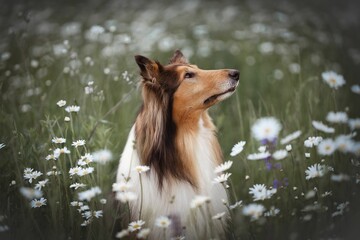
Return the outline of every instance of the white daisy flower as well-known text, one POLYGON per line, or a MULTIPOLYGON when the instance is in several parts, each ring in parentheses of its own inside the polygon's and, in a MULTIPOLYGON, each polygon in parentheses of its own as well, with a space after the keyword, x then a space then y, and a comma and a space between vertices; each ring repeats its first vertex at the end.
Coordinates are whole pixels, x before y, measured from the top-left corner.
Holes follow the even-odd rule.
POLYGON ((55 154, 50 154, 46 156, 45 159, 45 160, 49 161, 50 160, 57 160, 57 158, 53 155, 55 154))
POLYGON ((130 223, 129 224, 128 229, 130 232, 134 232, 135 231, 140 230, 145 223, 143 220, 137 220, 139 221, 134 221, 130 223))
POLYGON ((83 156, 82 155, 79 161, 78 160, 78 165, 83 166, 87 165, 92 162, 93 162, 93 156, 91 154, 87 153, 83 156))
POLYGON ((267 189, 265 185, 263 184, 255 184, 253 187, 249 188, 249 194, 252 194, 253 200, 256 201, 268 199, 269 199, 278 191, 275 189, 267 189))
POLYGON ((48 183, 49 179, 44 179, 46 180, 40 181, 35 185, 34 189, 39 190, 40 190, 44 187, 46 187, 44 186, 48 183))
POLYGON ((351 91, 357 94, 360 94, 360 85, 352 85, 351 87, 351 91))
POLYGON ((64 116, 64 121, 67 122, 69 122, 71 120, 67 115, 65 118, 64 116))
POLYGON ((106 149, 104 149, 92 153, 93 157, 93 161, 101 164, 105 164, 113 159, 112 152, 106 149))
POLYGON ((90 174, 94 172, 94 167, 88 167, 86 168, 81 168, 79 172, 76 174, 79 176, 84 176, 90 174))
POLYGON ((302 132, 299 130, 297 131, 296 131, 288 135, 280 140, 280 142, 283 146, 284 145, 296 139, 300 136, 302 132))
POLYGON ((42 206, 46 205, 46 203, 47 199, 43 198, 39 198, 41 199, 33 199, 30 204, 31 204, 31 207, 34 208, 38 208, 42 206))
POLYGON ((125 203, 131 202, 136 200, 139 197, 133 192, 117 192, 115 198, 120 201, 120 202, 125 203))
POLYGON ((79 112, 80 108, 80 106, 77 106, 73 105, 71 106, 67 106, 65 109, 65 111, 70 113, 73 112, 79 112))
POLYGON ((329 155, 333 154, 336 149, 336 147, 335 142, 331 139, 326 139, 322 141, 321 142, 317 148, 317 152, 321 155, 329 155))
POLYGON ((312 121, 312 124, 314 128, 320 131, 327 133, 334 133, 335 131, 335 129, 324 124, 320 121, 312 121))
POLYGON ((32 181, 42 175, 44 174, 39 171, 35 171, 27 172, 24 171, 24 179, 28 179, 29 183, 32 183, 32 181))
POLYGON ((87 219, 87 220, 91 218, 92 218, 92 212, 90 211, 86 211, 81 214, 83 218, 87 219))
POLYGON ((347 153, 347 152, 351 152, 355 143, 351 138, 350 136, 344 135, 340 135, 336 137, 335 142, 336 149, 337 149, 342 152, 347 153))
POLYGON ((215 173, 219 173, 224 172, 230 169, 233 163, 232 161, 227 161, 223 163, 216 167, 214 171, 215 173))
POLYGON ((312 148, 314 146, 318 146, 319 144, 323 139, 323 138, 319 136, 317 137, 308 137, 308 139, 304 141, 304 146, 310 148, 312 148))
POLYGON ((266 117, 256 120, 256 121, 251 128, 251 131, 254 138, 259 141, 267 141, 271 142, 273 141, 277 138, 279 133, 282 128, 281 124, 280 123, 276 118, 272 117, 266 117))
POLYGON ((52 140, 52 142, 58 144, 64 143, 67 141, 65 140, 67 139, 63 138, 54 137, 52 140))
POLYGON ((125 237, 129 235, 129 231, 126 229, 123 230, 117 233, 115 237, 120 239, 125 237))
POLYGON ((254 194, 259 192, 263 192, 266 191, 266 186, 263 184, 254 184, 256 185, 252 185, 254 186, 248 189, 250 190, 249 192, 250 194, 254 194))
POLYGON ((59 100, 56 104, 60 107, 62 107, 66 105, 66 101, 64 100, 59 100))
POLYGON ((68 148, 66 147, 62 148, 59 148, 55 149, 53 154, 55 158, 60 158, 58 157, 62 154, 70 154, 70 150, 66 149, 68 148))
POLYGON ((146 239, 150 233, 152 231, 148 228, 144 228, 142 229, 137 233, 136 237, 139 239, 146 239))
POLYGON ((99 210, 97 211, 93 211, 92 215, 96 218, 104 217, 103 216, 103 210, 99 210))
POLYGON ((131 189, 132 188, 132 184, 130 182, 120 181, 122 182, 114 183, 112 186, 112 191, 117 192, 125 192, 131 189))
POLYGON ((259 160, 267 158, 271 156, 271 155, 267 150, 266 152, 262 152, 258 153, 249 154, 247 157, 248 160, 259 160))
POLYGON ((209 203, 211 199, 209 197, 205 196, 198 195, 194 197, 191 202, 190 205, 191 208, 194 209, 199 207, 205 203, 209 203))
POLYGON ((357 119, 350 119, 348 120, 348 124, 351 130, 360 129, 360 118, 355 118, 357 119))
POLYGON ((69 171, 70 176, 76 175, 80 174, 79 173, 82 169, 82 167, 76 166, 77 167, 70 168, 69 171))
POLYGON ((225 174, 221 174, 221 175, 216 177, 213 182, 214 183, 222 183, 226 182, 231 175, 231 173, 223 173, 225 174))
POLYGON ((275 151, 272 155, 272 157, 276 160, 281 160, 287 157, 288 153, 288 151, 286 150, 279 150, 275 151))
POLYGON ((264 206, 260 204, 251 203, 251 204, 244 206, 242 211, 243 215, 252 217, 251 218, 251 220, 257 220, 262 216, 264 211, 266 210, 264 206))
POLYGON ((148 171, 149 170, 151 169, 147 166, 143 165, 138 165, 140 166, 136 166, 135 169, 139 174, 140 172, 140 174, 148 171))
POLYGON ((87 164, 93 162, 94 157, 93 156, 92 154, 86 153, 83 157, 82 155, 80 159, 85 161, 87 164))
POLYGON ((101 194, 102 192, 100 188, 98 187, 94 187, 90 189, 85 191, 81 192, 78 193, 78 197, 80 201, 86 200, 89 201, 94 197, 97 195, 101 194))
POLYGON ((100 200, 101 205, 102 204, 106 204, 107 203, 107 199, 103 198, 101 199, 100 200))
POLYGON ((80 146, 84 146, 86 142, 85 140, 78 140, 74 142, 73 141, 72 146, 74 146, 76 148, 80 146))
POLYGON ((346 112, 332 112, 332 111, 328 113, 326 119, 328 122, 335 123, 346 123, 348 120, 348 116, 346 112))
POLYGON ((29 174, 33 172, 34 170, 31 168, 25 168, 24 171, 24 175, 27 174, 29 174))
POLYGON ((230 156, 235 156, 237 155, 243 151, 244 146, 246 143, 245 141, 241 141, 237 143, 233 146, 233 147, 231 151, 230 156))
POLYGON ((344 80, 343 76, 338 74, 333 71, 326 71, 328 72, 323 72, 322 75, 323 81, 328 84, 331 88, 337 89, 345 84, 345 80, 344 80))
POLYGON ((171 221, 168 217, 164 216, 162 216, 158 217, 155 221, 155 226, 162 228, 166 228, 164 229, 168 228, 171 223, 171 221))
POLYGON ((70 188, 74 188, 75 190, 79 188, 83 188, 87 186, 86 185, 82 183, 73 183, 75 184, 72 184, 71 183, 70 188))
POLYGON ((43 196, 43 195, 42 191, 31 188, 23 187, 22 186, 19 190, 22 195, 26 198, 30 200, 31 200, 35 198, 39 198, 43 196))
POLYGON ((308 167, 306 171, 305 169, 306 179, 308 180, 313 178, 320 177, 324 176, 328 170, 328 167, 325 165, 317 164, 315 164, 308 167))
POLYGON ((306 158, 310 158, 310 156, 311 154, 306 152, 305 154, 304 152, 304 154, 306 158))

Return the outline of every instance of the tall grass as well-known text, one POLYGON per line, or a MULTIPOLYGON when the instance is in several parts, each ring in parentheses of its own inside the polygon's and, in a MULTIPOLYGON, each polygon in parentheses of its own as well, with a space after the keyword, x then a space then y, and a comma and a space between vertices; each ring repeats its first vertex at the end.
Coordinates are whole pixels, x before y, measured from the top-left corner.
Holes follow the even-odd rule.
MULTIPOLYGON (((240 86, 234 96, 212 108, 210 112, 219 130, 218 135, 226 160, 232 160, 229 195, 233 204, 241 199, 242 205, 231 211, 231 230, 228 239, 307 239, 336 238, 355 239, 357 235, 356 223, 359 219, 359 149, 344 153, 339 150, 328 156, 319 154, 316 148, 304 148, 304 141, 311 136, 335 139, 340 134, 359 133, 359 126, 352 130, 347 123, 340 124, 325 122, 328 111, 344 112, 352 119, 359 118, 359 95, 351 90, 351 86, 359 83, 359 41, 358 24, 344 18, 340 22, 336 16, 344 16, 340 9, 333 15, 325 11, 320 14, 315 3, 303 9, 297 5, 272 6, 262 2, 228 3, 224 5, 214 2, 204 4, 198 2, 162 3, 111 1, 99 6, 92 2, 75 11, 69 4, 62 5, 20 4, 9 7, 9 13, 1 17, 0 65, 1 111, 0 143, 6 145, 0 149, 0 239, 111 239, 118 230, 127 228, 126 208, 119 208, 113 198, 111 186, 114 181, 119 158, 141 102, 137 85, 139 78, 133 56, 139 53, 166 63, 174 50, 178 48, 202 69, 235 68, 241 71, 240 86), (292 149, 284 160, 277 161, 271 158, 272 163, 282 165, 277 169, 267 170, 264 160, 250 161, 246 156, 257 151, 262 144, 251 136, 251 128, 256 120, 268 116, 277 118, 282 126, 277 141, 266 146, 272 151, 286 148, 278 140, 293 132, 301 130, 300 137, 290 142, 292 149), (50 180, 41 190, 47 204, 36 209, 30 206, 31 200, 21 194, 20 189, 33 189, 38 182, 46 179, 50 180), (94 168, 94 172, 81 176, 68 173, 86 153, 95 155, 100 150, 110 151, 85 166, 94 168), (263 184, 273 189, 274 179, 283 181, 270 199, 255 202, 248 190, 255 184, 263 184), (273 208, 281 211, 275 216, 262 215, 256 220, 243 214, 244 208, 253 202, 263 205, 266 212, 273 208), (327 85, 320 74, 331 69, 345 77, 346 84, 336 90, 327 85), (71 206, 70 202, 79 201, 79 193, 97 186, 102 191, 89 201, 80 201, 90 208, 79 211, 80 206, 71 206), (305 170, 316 162, 334 168, 323 176, 307 180, 305 170), (327 134, 312 127, 312 120, 321 121, 335 128, 335 134, 327 134), (241 140, 247 142, 242 152, 233 158, 229 155, 234 144, 241 140), (23 177, 25 168, 31 168, 43 174, 31 182, 23 177), (65 146, 72 152, 46 161, 48 155, 65 146), (92 216, 87 223, 85 212, 101 211, 103 216, 92 216), (65 107, 72 105, 81 106, 78 112, 66 112, 65 107), (54 137, 65 138, 67 143, 58 144, 51 142, 54 137), (82 139, 86 141, 84 146, 74 147, 71 143, 82 139), (75 182, 87 185, 80 189, 69 188, 75 182), (331 180, 333 175, 344 174, 340 182, 331 180), (66 106, 60 107, 56 104, 60 100, 66 100, 66 106), (339 211, 339 204, 348 202, 343 210, 339 211), (305 158, 305 153, 310 153, 310 158, 305 158)), ((358 145, 359 136, 351 136, 352 141, 358 145)))

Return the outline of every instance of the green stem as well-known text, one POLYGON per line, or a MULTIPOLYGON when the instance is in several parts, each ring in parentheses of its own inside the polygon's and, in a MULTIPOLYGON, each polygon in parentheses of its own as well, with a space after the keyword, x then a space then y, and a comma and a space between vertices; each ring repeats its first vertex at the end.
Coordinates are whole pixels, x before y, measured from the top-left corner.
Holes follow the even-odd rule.
POLYGON ((236 193, 234 187, 234 185, 231 179, 229 179, 229 184, 232 191, 233 196, 236 204, 237 200, 238 201, 236 193))

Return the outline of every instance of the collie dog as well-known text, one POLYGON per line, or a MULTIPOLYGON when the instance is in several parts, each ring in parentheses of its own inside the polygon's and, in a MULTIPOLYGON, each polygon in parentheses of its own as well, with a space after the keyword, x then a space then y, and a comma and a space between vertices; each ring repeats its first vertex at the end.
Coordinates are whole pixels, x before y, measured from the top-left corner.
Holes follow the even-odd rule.
POLYGON ((221 184, 214 184, 213 181, 216 176, 214 172, 215 167, 223 162, 222 153, 216 135, 216 129, 208 113, 208 108, 232 95, 238 86, 239 78, 239 71, 231 69, 211 70, 203 70, 188 62, 181 52, 177 49, 168 65, 163 65, 158 62, 139 55, 134 57, 140 69, 143 104, 128 137, 120 162, 117 174, 117 183, 129 183, 132 187, 131 191, 137 193, 137 199, 129 202, 132 222, 140 219, 145 221, 144 227, 151 228, 150 239, 163 239, 166 232, 166 239, 178 236, 184 236, 188 239, 198 239, 225 238, 224 225, 211 219, 213 215, 227 211, 223 201, 228 201, 226 192, 221 184), (161 216, 169 217, 171 223, 165 232, 161 227, 155 226, 156 219, 161 216), (205 196, 208 201, 199 207, 190 206, 195 204, 194 197, 205 196), (133 169, 141 164, 150 167, 149 171, 141 173, 133 169))

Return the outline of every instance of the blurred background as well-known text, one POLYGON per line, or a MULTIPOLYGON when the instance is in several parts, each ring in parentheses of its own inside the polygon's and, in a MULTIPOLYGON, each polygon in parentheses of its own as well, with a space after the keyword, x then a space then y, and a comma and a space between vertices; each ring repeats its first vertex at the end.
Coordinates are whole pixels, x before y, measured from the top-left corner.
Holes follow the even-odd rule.
MULTIPOLYGON (((85 228, 80 226, 82 219, 69 205, 69 201, 77 198, 76 192, 67 188, 74 181, 65 174, 72 163, 49 162, 44 159, 54 147, 50 140, 57 135, 74 140, 85 139, 89 153, 105 149, 112 153, 112 161, 102 165, 98 164, 93 178, 83 180, 90 185, 100 186, 104 199, 111 195, 111 185, 114 181, 119 158, 141 102, 138 71, 133 55, 140 54, 167 64, 175 49, 180 49, 189 60, 203 69, 234 68, 241 71, 240 84, 235 96, 211 108, 210 113, 219 131, 219 139, 226 161, 234 144, 241 140, 247 141, 245 154, 234 161, 232 180, 239 198, 249 204, 248 188, 256 183, 272 184, 273 176, 266 171, 262 163, 247 163, 246 154, 256 151, 259 144, 251 138, 250 127, 258 117, 271 116, 278 118, 283 126, 282 137, 300 129, 303 135, 294 147, 294 157, 302 174, 296 177, 285 171, 292 163, 284 163, 284 173, 291 181, 279 198, 265 204, 279 206, 282 214, 274 220, 268 220, 264 223, 249 222, 240 217, 235 219, 236 235, 239 239, 356 239, 359 209, 357 205, 359 188, 356 179, 359 167, 349 162, 360 157, 349 155, 334 155, 332 159, 345 160, 336 166, 352 177, 351 183, 335 184, 330 181, 314 182, 305 181, 303 172, 309 164, 305 162, 303 140, 315 134, 322 135, 311 126, 312 120, 324 121, 328 111, 345 111, 352 119, 360 116, 360 95, 351 90, 351 86, 360 84, 360 1, 261 1, 151 1, 147 0, 79 1, 0 1, 0 142, 5 145, 0 151, 0 227, 0 239, 80 239, 112 239, 113 218, 121 218, 121 214, 111 215, 112 211, 103 206, 104 218, 85 228), (28 167, 45 172, 55 168, 63 170, 63 177, 50 179, 50 183, 61 186, 57 191, 43 190, 49 201, 46 209, 31 209, 18 191, 20 187, 32 187, 23 177, 23 170, 28 167), (322 81, 321 74, 330 70, 343 75, 347 85, 338 90, 331 89, 322 81), (325 201, 311 199, 293 200, 315 187, 332 192, 332 196, 325 201), (55 104, 60 100, 66 100, 68 105, 79 105, 81 109, 69 126, 63 119, 69 115, 55 104), (336 209, 338 203, 350 201, 350 212, 340 218, 331 218, 331 210, 336 209), (304 207, 320 201, 327 210, 304 213, 304 207), (67 196, 67 203, 60 195, 67 196), (251 180, 244 180, 247 174, 251 180)), ((351 132, 345 125, 336 128, 337 133, 347 134, 351 132)), ((316 156, 313 163, 322 161, 321 156, 316 156)))

